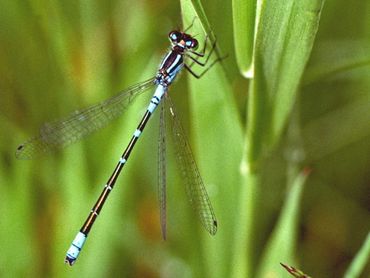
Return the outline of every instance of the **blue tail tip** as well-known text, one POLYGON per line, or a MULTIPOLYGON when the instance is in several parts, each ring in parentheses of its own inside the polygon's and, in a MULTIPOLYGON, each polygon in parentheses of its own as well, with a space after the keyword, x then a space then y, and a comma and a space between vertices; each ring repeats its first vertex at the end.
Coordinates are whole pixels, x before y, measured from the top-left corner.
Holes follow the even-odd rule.
POLYGON ((67 255, 65 259, 65 263, 70 265, 71 266, 75 263, 76 259, 76 258, 71 257, 67 255))

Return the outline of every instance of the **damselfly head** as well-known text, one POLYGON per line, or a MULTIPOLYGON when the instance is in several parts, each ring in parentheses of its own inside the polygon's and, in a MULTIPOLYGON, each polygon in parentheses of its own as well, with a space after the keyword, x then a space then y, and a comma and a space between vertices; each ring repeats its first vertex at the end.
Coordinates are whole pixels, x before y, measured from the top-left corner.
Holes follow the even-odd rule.
POLYGON ((183 48, 196 50, 198 46, 198 41, 190 35, 187 34, 179 31, 171 31, 169 34, 169 38, 172 44, 173 45, 177 45, 182 47, 183 48))

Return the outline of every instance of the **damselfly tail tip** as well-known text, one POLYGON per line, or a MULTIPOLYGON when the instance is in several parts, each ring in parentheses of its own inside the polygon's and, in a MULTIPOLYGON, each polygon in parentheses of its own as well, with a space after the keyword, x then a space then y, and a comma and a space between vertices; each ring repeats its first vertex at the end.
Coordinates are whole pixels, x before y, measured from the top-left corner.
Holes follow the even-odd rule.
POLYGON ((71 266, 75 263, 76 259, 76 258, 69 257, 68 255, 67 255, 64 262, 66 263, 64 264, 69 264, 71 266))
POLYGON ((67 263, 71 266, 73 265, 78 257, 81 250, 86 240, 87 236, 87 235, 79 231, 72 243, 66 254, 65 263, 67 263))

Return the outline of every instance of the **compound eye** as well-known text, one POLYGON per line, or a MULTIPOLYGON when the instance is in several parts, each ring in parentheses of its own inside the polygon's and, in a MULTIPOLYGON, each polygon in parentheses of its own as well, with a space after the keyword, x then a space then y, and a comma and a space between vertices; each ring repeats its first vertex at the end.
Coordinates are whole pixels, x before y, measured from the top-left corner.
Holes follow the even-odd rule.
POLYGON ((171 41, 172 42, 178 42, 180 40, 181 34, 180 32, 176 31, 171 31, 169 34, 169 38, 171 41))
POLYGON ((185 42, 187 48, 189 49, 193 49, 195 50, 198 46, 198 41, 195 39, 190 39, 185 42))
POLYGON ((197 40, 196 39, 192 39, 192 46, 191 49, 192 47, 195 51, 198 47, 198 45, 199 45, 197 40))

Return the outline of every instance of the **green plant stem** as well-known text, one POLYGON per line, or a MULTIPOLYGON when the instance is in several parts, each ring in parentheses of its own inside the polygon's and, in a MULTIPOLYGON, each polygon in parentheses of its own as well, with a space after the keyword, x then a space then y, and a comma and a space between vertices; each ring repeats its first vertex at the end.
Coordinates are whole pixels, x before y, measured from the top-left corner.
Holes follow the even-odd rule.
POLYGON ((344 278, 355 278, 360 277, 361 274, 366 265, 369 261, 370 257, 370 232, 369 232, 365 241, 362 247, 359 251, 355 258, 353 260, 346 272, 344 276, 344 278))
POLYGON ((244 160, 242 168, 242 183, 243 185, 240 192, 239 205, 236 218, 244 220, 237 225, 236 226, 234 240, 234 256, 233 260, 232 273, 231 277, 239 278, 248 277, 252 277, 254 260, 255 256, 253 254, 254 247, 253 240, 255 233, 255 227, 254 222, 256 214, 256 205, 258 193, 258 189, 259 175, 255 172, 251 172, 244 160))

